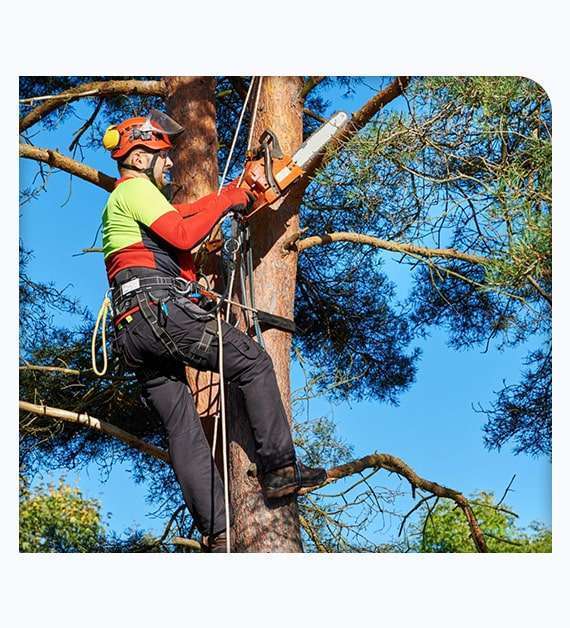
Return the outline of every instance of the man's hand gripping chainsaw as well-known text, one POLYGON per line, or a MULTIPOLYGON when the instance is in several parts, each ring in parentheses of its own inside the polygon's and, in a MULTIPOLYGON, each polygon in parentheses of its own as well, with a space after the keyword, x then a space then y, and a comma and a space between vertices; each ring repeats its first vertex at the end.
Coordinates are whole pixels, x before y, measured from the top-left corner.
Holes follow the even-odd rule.
POLYGON ((313 160, 323 150, 327 143, 340 133, 350 119, 346 112, 339 112, 334 115, 305 141, 292 156, 284 154, 274 133, 268 129, 263 132, 259 139, 259 146, 254 150, 248 152, 245 168, 238 187, 244 187, 253 199, 252 204, 242 218, 249 219, 260 210, 268 206, 272 209, 279 209, 272 206, 287 190, 303 176, 313 160))

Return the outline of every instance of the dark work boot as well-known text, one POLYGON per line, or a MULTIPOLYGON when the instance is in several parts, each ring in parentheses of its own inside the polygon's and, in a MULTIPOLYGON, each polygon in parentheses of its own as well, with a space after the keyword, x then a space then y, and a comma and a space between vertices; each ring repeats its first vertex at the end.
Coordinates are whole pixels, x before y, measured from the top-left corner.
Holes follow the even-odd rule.
POLYGON ((262 478, 262 484, 267 498, 270 499, 278 498, 295 493, 302 488, 316 487, 325 482, 327 478, 326 470, 322 468, 309 468, 297 460, 293 465, 291 465, 265 473, 262 478))
POLYGON ((202 551, 209 553, 227 553, 226 531, 224 530, 212 535, 211 537, 207 536, 202 536, 202 551))

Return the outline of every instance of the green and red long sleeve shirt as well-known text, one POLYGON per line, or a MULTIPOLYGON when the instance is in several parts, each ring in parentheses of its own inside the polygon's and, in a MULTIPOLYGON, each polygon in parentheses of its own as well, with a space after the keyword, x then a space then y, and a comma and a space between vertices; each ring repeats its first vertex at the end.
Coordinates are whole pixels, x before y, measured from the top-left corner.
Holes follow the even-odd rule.
POLYGON ((201 243, 224 214, 234 207, 247 205, 248 199, 244 190, 229 185, 219 195, 213 193, 193 203, 171 205, 154 184, 142 177, 131 177, 119 179, 105 206, 103 213, 103 230, 102 235, 105 263, 110 284, 119 271, 129 268, 138 267, 156 269, 158 275, 176 277, 180 276, 188 280, 196 280, 196 270, 191 251, 201 243))

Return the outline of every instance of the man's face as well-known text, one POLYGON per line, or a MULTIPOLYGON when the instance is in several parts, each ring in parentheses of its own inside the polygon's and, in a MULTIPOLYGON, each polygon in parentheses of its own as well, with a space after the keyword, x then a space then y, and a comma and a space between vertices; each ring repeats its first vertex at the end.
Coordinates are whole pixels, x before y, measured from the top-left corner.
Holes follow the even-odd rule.
POLYGON ((170 182, 169 177, 169 172, 173 165, 173 163, 167 151, 164 150, 157 153, 140 149, 133 152, 130 161, 131 164, 143 170, 150 168, 154 158, 156 158, 153 169, 153 177, 158 188, 162 190, 170 182))
MULTIPOLYGON (((153 172, 154 178, 159 189, 164 189, 167 184, 170 183, 170 172, 169 172, 173 165, 173 163, 167 151, 160 151, 154 166, 153 172)), ((149 161, 149 167, 153 157, 151 154, 149 161)))

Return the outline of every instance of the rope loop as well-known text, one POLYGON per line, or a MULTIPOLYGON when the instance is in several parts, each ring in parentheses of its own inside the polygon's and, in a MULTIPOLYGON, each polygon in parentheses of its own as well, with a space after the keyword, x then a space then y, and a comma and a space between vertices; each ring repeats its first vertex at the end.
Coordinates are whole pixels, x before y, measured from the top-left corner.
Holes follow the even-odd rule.
POLYGON ((106 374, 108 365, 108 360, 106 344, 106 331, 107 319, 109 311, 112 310, 112 304, 109 295, 109 291, 107 291, 104 298, 96 320, 92 336, 91 349, 92 369, 97 376, 102 377, 106 374), (103 365, 102 370, 98 369, 96 357, 97 352, 96 347, 97 336, 99 331, 101 327, 102 339, 102 343, 103 365))

